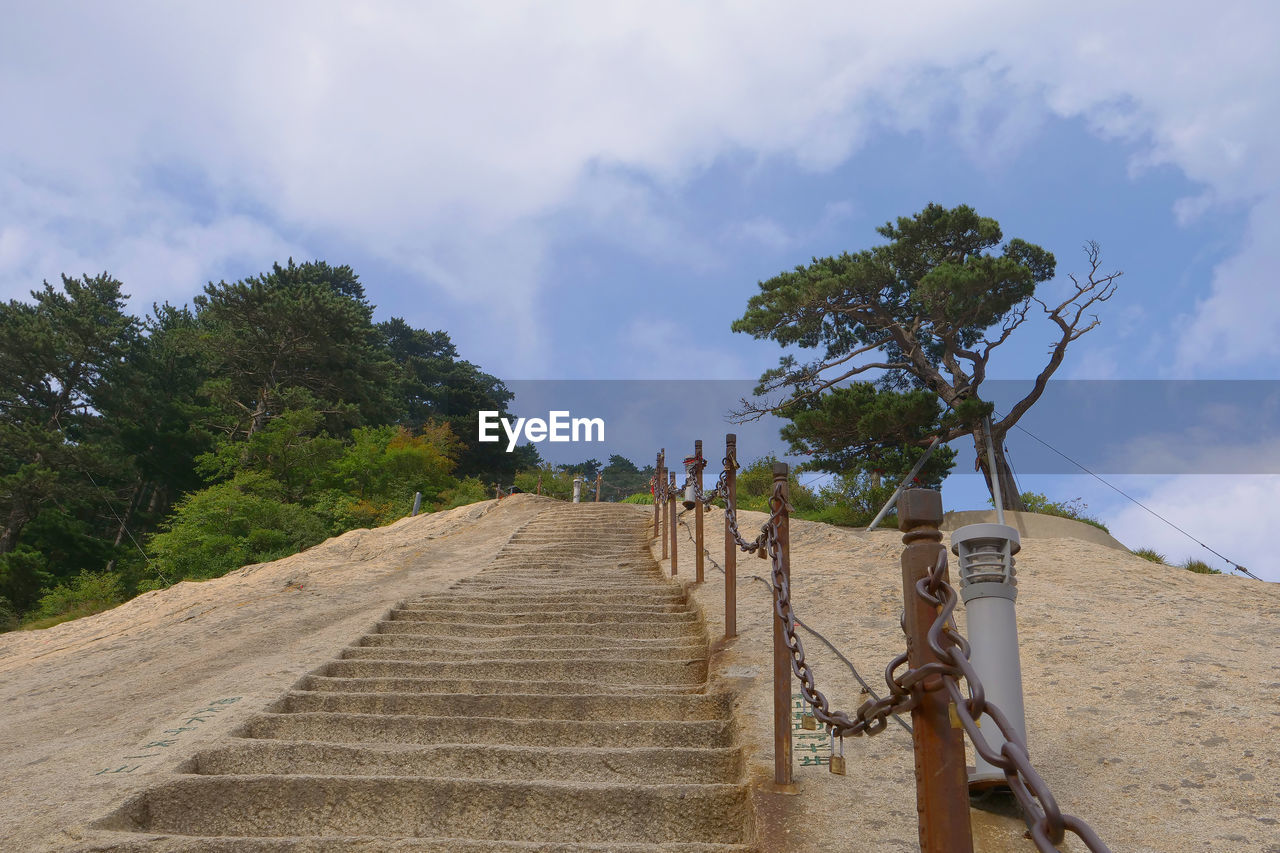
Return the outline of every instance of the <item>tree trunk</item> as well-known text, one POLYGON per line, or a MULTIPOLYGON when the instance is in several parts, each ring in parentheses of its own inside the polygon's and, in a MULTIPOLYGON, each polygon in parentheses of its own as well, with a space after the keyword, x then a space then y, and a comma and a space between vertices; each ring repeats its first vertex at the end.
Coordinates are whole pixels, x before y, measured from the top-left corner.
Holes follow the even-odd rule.
MULTIPOLYGON (((137 479, 124 515, 120 521, 113 543, 113 547, 119 547, 127 532, 127 527, 137 507, 144 483, 140 475, 137 479)), ((109 573, 113 572, 117 561, 114 557, 107 563, 105 571, 109 573)))
MULTIPOLYGON (((1026 511, 1003 449, 1003 435, 994 434, 992 440, 996 471, 1000 488, 1003 509, 1007 511, 1026 511)), ((979 469, 983 474, 994 502, 995 491, 992 487, 992 477, 989 469, 987 444, 988 426, 986 422, 978 426, 973 433, 979 469)))
POLYGON ((30 519, 24 507, 17 501, 11 510, 7 519, 3 530, 0 534, 0 554, 10 553, 15 547, 17 538, 25 525, 30 519))
POLYGON ((247 432, 246 439, 250 439, 266 425, 268 413, 268 389, 264 387, 259 390, 258 399, 254 410, 251 416, 251 420, 249 428, 247 432))

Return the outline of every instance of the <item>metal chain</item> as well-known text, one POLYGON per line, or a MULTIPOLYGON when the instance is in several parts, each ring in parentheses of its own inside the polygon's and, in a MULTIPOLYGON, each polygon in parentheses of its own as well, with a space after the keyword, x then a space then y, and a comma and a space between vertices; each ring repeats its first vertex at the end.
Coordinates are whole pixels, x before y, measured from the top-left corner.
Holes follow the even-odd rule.
POLYGON ((1004 771, 1007 783, 1028 817, 1032 839, 1042 853, 1057 851, 1068 830, 1080 838, 1092 853, 1111 853, 1107 846, 1090 826, 1078 817, 1062 813, 1046 783, 1031 764, 1027 747, 1022 735, 999 708, 986 700, 984 688, 969 658, 970 647, 949 622, 958 601, 958 594, 946 580, 947 553, 942 549, 938 560, 928 576, 917 582, 916 591, 922 600, 940 609, 938 618, 927 634, 930 648, 947 667, 941 672, 941 684, 954 704, 959 720, 978 753, 988 762, 1004 771), (993 721, 1006 740, 999 752, 992 749, 976 722, 984 713, 993 721), (970 694, 966 697, 959 683, 961 677, 967 682, 970 694))
POLYGON ((1079 837, 1092 853, 1112 853, 1087 822, 1061 811, 1043 779, 1031 765, 1025 741, 999 708, 985 699, 985 689, 970 661, 969 643, 957 632, 952 617, 960 596, 946 580, 947 554, 944 548, 929 575, 916 583, 916 594, 939 611, 928 633, 928 644, 940 661, 895 674, 909 659, 905 652, 892 659, 884 671, 890 696, 862 703, 852 719, 844 712, 832 710, 827 699, 816 687, 811 666, 807 663, 791 606, 789 582, 783 570, 781 549, 778 540, 778 523, 787 506, 781 484, 776 484, 771 502, 772 512, 764 530, 771 562, 777 617, 782 621, 793 670, 816 719, 836 735, 874 735, 886 729, 889 715, 912 710, 925 690, 945 689, 954 705, 963 728, 984 760, 1004 771, 1007 783, 1028 817, 1032 839, 1041 853, 1057 853, 1067 830, 1079 837), (1007 740, 999 752, 993 750, 976 722, 985 712, 1007 740), (970 687, 967 697, 959 684, 961 677, 970 687))
MULTIPOLYGON (((864 688, 864 692, 874 699, 880 698, 875 691, 864 679, 852 662, 828 639, 793 613, 793 618, 797 626, 811 634, 826 645, 850 670, 853 676, 864 688)), ((677 516, 679 522, 685 529, 688 540, 696 546, 696 540, 693 532, 682 513, 677 516)), ((726 574, 725 570, 705 546, 702 551, 714 568, 722 574, 726 574)), ((757 581, 768 587, 772 596, 774 587, 766 578, 753 574, 744 576, 757 581)), ((894 713, 893 718, 908 734, 912 734, 912 727, 899 716, 894 713)))
MULTIPOLYGON (((1008 785, 1027 816, 1032 839, 1040 853, 1060 853, 1059 847, 1068 831, 1080 838, 1092 853, 1112 853, 1088 823, 1075 816, 1062 813, 1046 783, 1031 764, 1025 741, 1000 709, 985 699, 985 689, 970 661, 969 645, 955 627, 953 615, 960 596, 946 580, 947 552, 943 549, 929 575, 916 583, 916 594, 939 611, 928 633, 928 642, 938 661, 898 673, 909 662, 906 651, 891 660, 883 671, 889 695, 863 702, 852 715, 834 709, 818 687, 797 631, 798 623, 792 608, 789 581, 783 570, 781 546, 778 538, 780 518, 792 511, 785 498, 783 483, 776 483, 769 504, 771 514, 754 541, 748 543, 739 532, 735 502, 728 500, 727 475, 738 467, 735 459, 724 457, 724 469, 710 496, 698 487, 693 477, 686 479, 685 488, 693 484, 696 498, 705 502, 718 495, 726 498, 725 514, 730 533, 741 550, 753 553, 764 547, 770 559, 775 613, 782 623, 793 672, 800 681, 801 691, 815 718, 834 735, 874 735, 886 730, 890 717, 913 710, 926 690, 946 690, 962 727, 983 759, 1004 771, 1008 785), (985 712, 1006 739, 999 753, 987 742, 977 722, 985 712), (968 684, 969 696, 961 688, 961 678, 968 684)), ((655 501, 668 499, 673 493, 669 484, 655 478, 651 479, 655 501)))

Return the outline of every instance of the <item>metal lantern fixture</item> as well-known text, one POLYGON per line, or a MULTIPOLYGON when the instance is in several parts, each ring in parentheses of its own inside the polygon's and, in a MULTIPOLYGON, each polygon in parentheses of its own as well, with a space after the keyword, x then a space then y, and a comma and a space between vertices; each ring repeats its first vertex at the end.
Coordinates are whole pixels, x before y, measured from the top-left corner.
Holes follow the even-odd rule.
MULTIPOLYGON (((1017 593, 1013 555, 1021 549, 1017 528, 1002 524, 984 523, 961 527, 951 535, 952 551, 957 555, 962 597, 965 605, 972 664, 985 688, 986 698, 1001 709, 1025 742, 1025 718, 1015 608, 1017 593)), ((970 789, 989 788, 1006 783, 1004 771, 975 755, 976 766, 969 778, 970 789)), ((1006 740, 990 717, 984 714, 982 731, 992 748, 998 753, 1006 740)))
POLYGON ((694 465, 698 460, 696 456, 684 458, 684 464, 686 475, 686 483, 682 503, 685 509, 693 509, 697 504, 696 494, 693 475, 694 475, 694 465))

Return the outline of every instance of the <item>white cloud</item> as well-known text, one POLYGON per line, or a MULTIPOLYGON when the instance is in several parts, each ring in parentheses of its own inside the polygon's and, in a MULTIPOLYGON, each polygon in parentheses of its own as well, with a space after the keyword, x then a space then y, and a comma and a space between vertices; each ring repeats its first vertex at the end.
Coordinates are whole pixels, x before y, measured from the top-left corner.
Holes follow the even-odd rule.
POLYGON ((617 369, 626 373, 628 378, 647 378, 716 380, 740 380, 749 374, 739 359, 716 348, 699 344, 697 335, 684 325, 665 318, 639 315, 628 323, 620 339, 633 354, 618 365, 617 369))
MULTIPOLYGON (((1236 254, 1215 267, 1210 294, 1198 302, 1194 316, 1179 318, 1177 368, 1185 374, 1205 373, 1230 376, 1232 368, 1274 362, 1280 355, 1280 246, 1276 239, 1280 232, 1280 186, 1273 194, 1257 203, 1250 214, 1241 247, 1236 254)), ((1269 375, 1278 375, 1273 368, 1269 375)))
MULTIPOLYGON (((1264 580, 1280 582, 1280 563, 1274 547, 1274 531, 1270 525, 1259 522, 1259 512, 1267 513, 1280 503, 1280 475, 1227 476, 1187 475, 1165 478, 1124 478, 1119 484, 1152 510, 1226 557, 1239 563, 1264 580)), ((1189 557, 1203 560, 1219 570, 1232 571, 1229 564, 1137 505, 1126 502, 1117 508, 1102 513, 1113 535, 1132 548, 1152 547, 1175 563, 1181 563, 1189 557)))
POLYGON ((0 164, 0 294, 17 295, 58 272, 109 267, 137 292, 179 299, 240 257, 254 270, 288 250, 302 256, 336 238, 420 276, 426 289, 496 311, 497 333, 518 343, 513 359, 544 359, 547 335, 532 320, 552 235, 540 224, 564 211, 593 217, 599 231, 636 229, 651 248, 685 245, 648 194, 677 191, 720 156, 790 157, 806 169, 823 170, 842 162, 878 129, 945 131, 986 167, 1018 148, 1048 113, 1085 118, 1101 133, 1139 145, 1135 168, 1172 163, 1206 188, 1204 197, 1179 205, 1178 216, 1205 215, 1217 203, 1252 204, 1250 235, 1237 256, 1221 265, 1182 345, 1180 370, 1202 373, 1210 360, 1235 366, 1277 351, 1268 330, 1280 326, 1280 297, 1262 274, 1276 267, 1269 237, 1280 229, 1276 8, 1255 2, 1139 4, 1084 2, 1047 11, 1039 4, 995 0, 982 4, 682 4, 250 4, 77 6, 73 22, 59 5, 30 6, 8 17, 0 41, 0 164))

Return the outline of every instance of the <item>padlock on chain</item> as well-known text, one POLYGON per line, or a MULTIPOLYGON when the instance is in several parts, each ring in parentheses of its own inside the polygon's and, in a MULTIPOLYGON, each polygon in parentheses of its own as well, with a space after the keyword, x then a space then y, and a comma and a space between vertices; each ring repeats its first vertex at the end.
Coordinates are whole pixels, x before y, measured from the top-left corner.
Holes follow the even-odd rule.
POLYGON ((805 730, 816 731, 817 729, 817 722, 816 718, 811 712, 811 710, 805 710, 801 716, 801 728, 805 730))
POLYGON ((830 747, 831 753, 828 765, 829 771, 833 774, 842 776, 846 775, 846 761, 843 752, 843 735, 839 739, 839 753, 836 752, 836 741, 835 728, 829 730, 830 736, 830 747))

